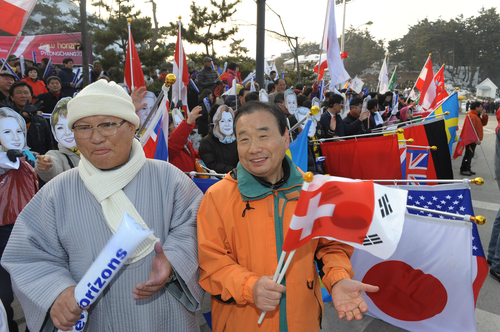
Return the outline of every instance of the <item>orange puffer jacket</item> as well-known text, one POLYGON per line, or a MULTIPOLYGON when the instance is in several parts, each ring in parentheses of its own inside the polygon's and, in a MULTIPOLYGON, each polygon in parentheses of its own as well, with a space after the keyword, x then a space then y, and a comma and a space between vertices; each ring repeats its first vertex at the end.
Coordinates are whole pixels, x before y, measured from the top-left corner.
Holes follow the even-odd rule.
POLYGON ((320 282, 315 264, 315 257, 319 260, 325 274, 322 280, 328 291, 338 281, 345 278, 352 278, 354 274, 349 260, 353 250, 351 246, 324 239, 314 239, 298 249, 286 273, 286 292, 282 295, 287 299, 272 312, 267 313, 262 324, 257 324, 261 311, 255 306, 253 296, 253 286, 261 276, 272 276, 275 272, 283 241, 296 206, 302 183, 302 176, 290 159, 286 157, 291 169, 289 179, 278 189, 265 188, 238 163, 237 172, 232 172, 206 192, 198 213, 198 236, 200 275, 200 284, 212 297, 212 323, 214 332, 229 331, 280 331, 280 307, 286 307, 286 320, 289 332, 316 331, 320 330, 323 308, 320 282))

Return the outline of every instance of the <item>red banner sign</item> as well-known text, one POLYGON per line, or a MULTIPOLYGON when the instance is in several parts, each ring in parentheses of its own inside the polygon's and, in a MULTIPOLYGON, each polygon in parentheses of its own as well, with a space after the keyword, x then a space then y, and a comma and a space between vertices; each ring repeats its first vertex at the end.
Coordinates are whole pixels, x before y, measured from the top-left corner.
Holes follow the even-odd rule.
MULTIPOLYGON (((38 35, 36 36, 22 36, 16 44, 12 53, 18 56, 22 55, 26 58, 32 59, 34 50, 37 62, 41 62, 41 58, 52 58, 52 64, 62 64, 63 59, 68 58, 72 58, 75 65, 82 65, 82 51, 78 50, 75 50, 75 46, 81 42, 81 33, 68 33, 66 34, 38 35)), ((15 41, 15 37, 0 37, 0 58, 6 58, 9 51, 15 41)), ((89 60, 92 64, 91 59, 89 60)))

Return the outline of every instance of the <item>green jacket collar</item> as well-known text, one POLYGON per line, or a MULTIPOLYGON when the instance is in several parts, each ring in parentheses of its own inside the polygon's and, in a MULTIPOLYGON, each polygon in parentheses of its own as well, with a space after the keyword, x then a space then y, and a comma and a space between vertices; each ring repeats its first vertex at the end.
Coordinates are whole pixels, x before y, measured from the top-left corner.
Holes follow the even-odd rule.
MULTIPOLYGON (((262 186, 249 172, 244 169, 240 162, 237 167, 237 177, 238 189, 241 195, 243 200, 248 201, 256 200, 261 199, 272 193, 273 189, 262 186)), ((287 155, 285 158, 288 163, 290 167, 290 175, 288 179, 278 190, 284 190, 289 189, 295 186, 302 185, 303 181, 302 174, 298 171, 297 167, 287 155)))

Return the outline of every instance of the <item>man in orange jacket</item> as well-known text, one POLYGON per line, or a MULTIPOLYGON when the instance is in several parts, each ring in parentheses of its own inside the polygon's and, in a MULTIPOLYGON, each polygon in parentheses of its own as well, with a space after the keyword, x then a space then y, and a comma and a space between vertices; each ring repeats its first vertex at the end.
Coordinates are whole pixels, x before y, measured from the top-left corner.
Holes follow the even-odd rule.
POLYGON ((488 115, 485 113, 483 113, 483 105, 479 102, 473 102, 471 105, 471 111, 467 114, 470 118, 472 124, 477 135, 478 140, 477 141, 466 146, 464 155, 460 169, 460 174, 467 176, 475 175, 476 173, 471 170, 471 163, 474 156, 476 146, 481 144, 481 142, 483 139, 483 126, 486 126, 488 122, 488 115))
POLYGON ((211 295, 213 331, 288 331, 292 332, 318 331, 321 326, 323 307, 320 283, 315 263, 317 261, 324 285, 331 294, 340 319, 360 320, 368 308, 360 291, 375 292, 378 287, 351 280, 354 274, 350 262, 353 248, 342 243, 321 238, 312 240, 296 250, 283 282, 279 284, 272 281, 288 228, 298 200, 303 181, 302 174, 286 154, 290 142, 284 112, 266 103, 251 102, 244 105, 235 116, 235 132, 238 146, 239 162, 236 168, 206 192, 198 213, 198 247, 200 271, 200 285, 211 295), (267 312, 262 324, 257 324, 262 310, 267 312))

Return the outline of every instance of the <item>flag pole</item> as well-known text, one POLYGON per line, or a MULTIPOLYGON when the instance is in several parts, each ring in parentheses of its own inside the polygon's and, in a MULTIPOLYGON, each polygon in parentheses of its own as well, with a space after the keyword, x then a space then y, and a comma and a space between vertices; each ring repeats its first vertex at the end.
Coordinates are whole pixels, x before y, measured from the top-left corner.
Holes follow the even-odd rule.
MULTIPOLYGON (((312 140, 309 142, 318 143, 322 143, 326 141, 336 140, 350 138, 354 138, 372 136, 378 136, 381 134, 379 133, 367 133, 369 134, 352 135, 339 137, 325 138, 320 139, 316 140, 312 140)), ((393 134, 397 133, 400 130, 404 130, 400 128, 399 129, 395 129, 390 131, 385 132, 385 133, 390 134, 392 133, 393 134)))
POLYGON ((424 119, 427 119, 436 118, 440 116, 448 115, 450 114, 448 111, 443 113, 435 115, 430 115, 424 118, 414 119, 404 122, 394 123, 396 124, 384 126, 376 128, 375 128, 371 131, 378 131, 375 133, 379 134, 385 129, 395 125, 400 125, 404 124, 406 125, 415 123, 420 120, 422 123, 424 119))
POLYGON ((193 172, 183 172, 186 174, 190 175, 191 177, 198 176, 212 176, 223 177, 228 173, 223 174, 217 173, 205 173, 197 172, 191 171, 193 172))
MULTIPOLYGON (((11 55, 14 48, 20 38, 22 34, 22 28, 17 35, 14 42, 11 47, 6 57, 4 58, 7 59, 11 55)), ((0 71, 4 71, 3 70, 7 64, 7 60, 5 60, 2 65, 0 71)))
POLYGON ((449 180, 441 179, 431 179, 419 180, 399 179, 389 180, 385 179, 381 180, 360 180, 363 181, 371 181, 379 183, 395 183, 393 184, 400 183, 447 183, 451 184, 458 183, 462 183, 465 185, 472 184, 470 183, 480 186, 484 184, 484 179, 479 177, 478 177, 474 179, 470 179, 466 178, 460 180, 458 179, 449 180))
MULTIPOLYGON (((183 69, 184 65, 183 60, 184 60, 183 47, 181 47, 181 16, 179 16, 178 26, 178 30, 179 42, 178 40, 179 46, 179 74, 180 82, 179 80, 178 98, 178 102, 181 101, 182 103, 182 91, 183 85, 184 83, 182 79, 183 77, 183 69)), ((174 105, 175 108, 178 105, 174 105)), ((212 64, 213 66, 213 61, 212 64)))
MULTIPOLYGON (((479 225, 483 225, 486 221, 486 220, 483 216, 479 216, 475 217, 470 215, 463 215, 457 214, 441 211, 424 208, 419 207, 410 205, 406 205, 407 209, 417 210, 422 212, 426 212, 436 214, 447 216, 451 217, 458 218, 460 223, 460 220, 468 222, 471 221, 479 225)), ((447 222, 449 221, 451 220, 447 220, 447 222)))
MULTIPOLYGON (((476 144, 480 146, 482 152, 491 175, 492 175, 493 179, 497 179, 496 178, 488 162, 488 160, 485 154, 484 149, 483 149, 481 144, 476 144)), ((468 117, 473 129, 477 139, 480 143, 479 138, 475 129, 468 113, 467 114, 466 116, 468 117)))
MULTIPOLYGON (((319 58, 318 69, 318 73, 317 80, 319 80, 321 63, 324 43, 326 26, 327 22, 327 18, 328 12, 326 12, 325 15, 324 28, 322 40, 319 46, 319 53, 320 57, 319 58)), ((327 4, 327 11, 328 9, 328 2, 327 4)))
MULTIPOLYGON (((291 251, 285 264, 281 272, 277 272, 280 270, 278 269, 276 270, 273 281, 274 281, 279 284, 280 284, 285 275, 286 272, 289 266, 294 255, 296 250, 292 250, 294 251, 291 251), (276 282, 275 279, 279 274, 279 278, 276 282)), ((263 311, 259 319, 258 324, 260 325, 262 322, 266 314, 267 313, 263 311)), ((280 257, 280 261, 279 263, 283 264, 284 257, 286 253, 286 252, 283 251, 280 257)))
POLYGON ((131 81, 131 89, 132 91, 135 90, 134 84, 133 69, 132 54, 131 35, 131 18, 128 18, 127 20, 128 32, 128 42, 130 62, 131 81))

